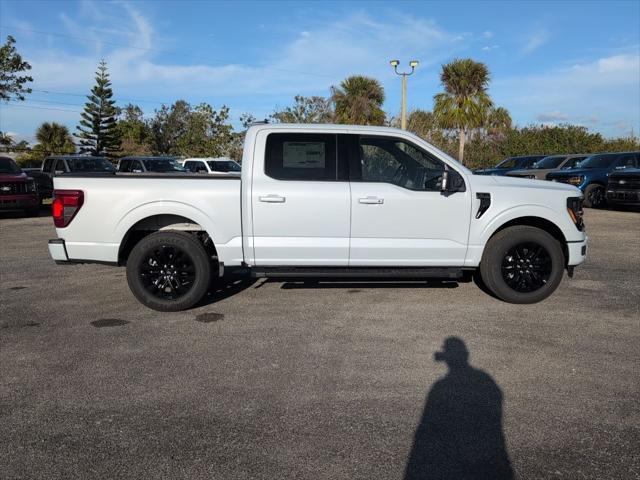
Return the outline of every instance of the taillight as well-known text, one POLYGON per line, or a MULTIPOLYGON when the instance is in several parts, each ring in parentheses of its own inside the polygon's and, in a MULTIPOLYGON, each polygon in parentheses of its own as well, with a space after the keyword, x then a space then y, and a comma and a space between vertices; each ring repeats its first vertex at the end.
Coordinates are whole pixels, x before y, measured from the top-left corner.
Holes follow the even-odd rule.
POLYGON ((68 226, 83 204, 84 198, 83 192, 79 190, 53 190, 52 214, 55 227, 62 228, 68 226))

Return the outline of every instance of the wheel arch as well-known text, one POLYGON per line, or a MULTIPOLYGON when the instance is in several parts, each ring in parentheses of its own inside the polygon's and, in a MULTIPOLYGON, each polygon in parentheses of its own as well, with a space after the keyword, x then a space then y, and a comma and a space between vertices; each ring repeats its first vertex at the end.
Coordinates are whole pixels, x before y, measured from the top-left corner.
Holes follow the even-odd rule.
POLYGON ((485 243, 485 249, 486 247, 486 243, 498 233, 512 226, 529 226, 538 228, 548 233, 560 243, 564 257, 566 266, 569 258, 569 254, 567 244, 567 240, 561 228, 554 222, 546 218, 533 215, 527 215, 513 218, 503 223, 493 230, 485 243))
POLYGON ((119 265, 126 263, 129 253, 140 240, 151 233, 158 231, 176 231, 191 232, 202 240, 213 255, 217 255, 213 241, 213 231, 210 218, 205 214, 194 207, 182 203, 181 202, 155 202, 143 205, 127 213, 118 224, 116 228, 116 236, 119 241, 118 260, 119 265))

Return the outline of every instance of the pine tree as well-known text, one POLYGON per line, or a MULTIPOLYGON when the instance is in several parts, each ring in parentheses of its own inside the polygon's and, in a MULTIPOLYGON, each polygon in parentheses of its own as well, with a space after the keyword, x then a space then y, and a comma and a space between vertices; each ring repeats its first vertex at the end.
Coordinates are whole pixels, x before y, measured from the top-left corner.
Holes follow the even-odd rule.
POLYGON ((109 154, 118 150, 120 142, 116 126, 117 110, 113 98, 113 93, 106 64, 103 59, 99 64, 96 74, 96 84, 92 89, 84 109, 77 129, 79 133, 74 134, 79 140, 81 152, 93 155, 109 154))

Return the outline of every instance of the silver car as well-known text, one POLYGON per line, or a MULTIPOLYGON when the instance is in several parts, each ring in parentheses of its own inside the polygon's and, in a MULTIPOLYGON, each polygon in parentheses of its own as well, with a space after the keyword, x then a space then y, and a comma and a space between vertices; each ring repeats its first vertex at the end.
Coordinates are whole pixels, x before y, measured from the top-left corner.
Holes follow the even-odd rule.
POLYGON ((527 169, 514 170, 507 173, 508 176, 513 176, 523 178, 528 178, 532 179, 545 180, 548 173, 553 171, 571 168, 575 166, 590 155, 585 154, 569 154, 567 155, 551 155, 543 158, 527 169))

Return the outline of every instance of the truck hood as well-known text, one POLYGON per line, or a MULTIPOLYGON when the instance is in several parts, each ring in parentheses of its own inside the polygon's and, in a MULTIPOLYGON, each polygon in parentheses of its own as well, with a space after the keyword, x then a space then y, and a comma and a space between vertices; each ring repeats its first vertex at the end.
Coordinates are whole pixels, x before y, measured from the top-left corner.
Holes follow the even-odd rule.
POLYGON ((9 183, 24 182, 25 182, 31 179, 23 172, 21 172, 17 174, 12 174, 4 173, 0 174, 0 183, 5 182, 9 183))
POLYGON ((573 192, 577 197, 583 195, 578 188, 568 184, 516 177, 506 176, 474 176, 472 179, 475 188, 484 186, 491 187, 497 184, 501 186, 509 187, 535 189, 539 190, 573 192))

